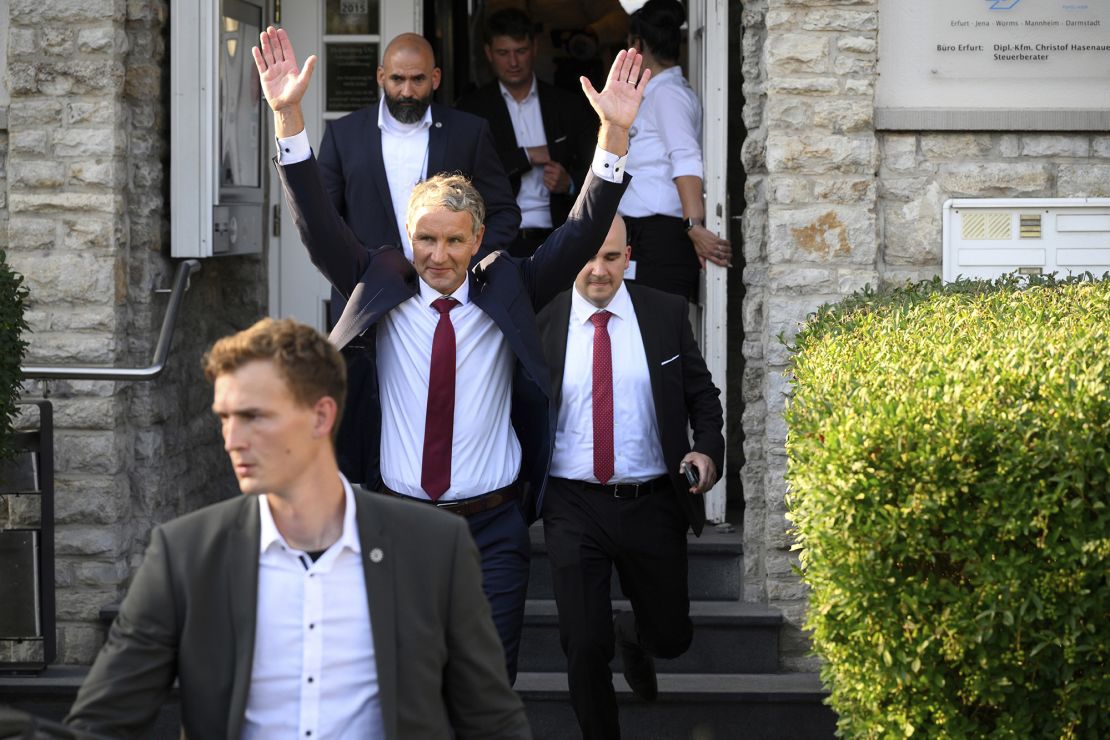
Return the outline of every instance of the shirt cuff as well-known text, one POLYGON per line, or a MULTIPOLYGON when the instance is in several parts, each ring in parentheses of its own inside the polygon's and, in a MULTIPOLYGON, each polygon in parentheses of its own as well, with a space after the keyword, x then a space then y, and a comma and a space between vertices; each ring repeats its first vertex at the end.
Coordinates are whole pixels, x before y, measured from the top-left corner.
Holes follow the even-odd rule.
POLYGON ((595 176, 610 182, 619 183, 623 181, 627 155, 619 157, 597 146, 595 150, 592 166, 592 170, 595 176))
POLYGON ((278 158, 278 163, 282 165, 290 165, 308 160, 311 154, 311 148, 306 129, 290 137, 284 138, 277 138, 278 158))

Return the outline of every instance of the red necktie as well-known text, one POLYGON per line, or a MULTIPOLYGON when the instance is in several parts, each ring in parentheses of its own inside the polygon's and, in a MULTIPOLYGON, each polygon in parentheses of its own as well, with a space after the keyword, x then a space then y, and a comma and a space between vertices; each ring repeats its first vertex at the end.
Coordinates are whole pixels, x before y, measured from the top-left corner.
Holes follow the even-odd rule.
POLYGON ((610 337, 606 327, 611 315, 608 311, 598 311, 589 318, 594 327, 593 363, 592 368, 593 434, 594 473, 599 483, 606 484, 614 475, 613 424, 612 358, 610 337))
POLYGON ((421 485, 432 501, 436 501, 450 486, 456 366, 456 337, 449 313, 459 303, 452 298, 438 298, 430 305, 441 313, 433 336, 422 463, 421 485))

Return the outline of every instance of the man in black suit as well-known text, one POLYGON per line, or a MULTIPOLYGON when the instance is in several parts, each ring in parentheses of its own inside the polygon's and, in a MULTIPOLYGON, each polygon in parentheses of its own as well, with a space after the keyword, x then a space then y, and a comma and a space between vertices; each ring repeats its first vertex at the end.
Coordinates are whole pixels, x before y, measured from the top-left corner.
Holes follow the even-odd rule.
POLYGON ((631 257, 623 221, 617 216, 602 247, 578 275, 573 289, 558 296, 539 314, 540 331, 559 410, 548 488, 542 511, 563 649, 567 656, 571 700, 585 738, 611 740, 620 736, 617 707, 608 665, 614 654, 614 631, 621 650, 625 675, 632 689, 645 700, 655 700, 657 689, 653 657, 674 658, 686 651, 692 638, 687 581, 686 531, 691 528, 699 535, 705 522, 703 494, 717 481, 723 462, 722 410, 719 395, 693 337, 685 299, 644 286, 625 285, 622 278, 631 257), (611 616, 610 575, 614 565, 633 611, 611 616), (688 424, 694 433, 692 446, 687 435, 688 424))
POLYGON ((345 367, 337 350, 312 328, 289 320, 266 320, 216 343, 205 359, 205 373, 214 384, 214 408, 242 495, 157 526, 106 642, 79 691, 67 723, 115 738, 148 737, 150 726, 177 678, 184 735, 192 738, 349 737, 399 739, 452 737, 530 739, 524 708, 506 680, 501 649, 480 584, 479 555, 462 520, 429 508, 358 491, 339 473, 333 449, 334 430, 345 391, 345 367))
POLYGON ((518 259, 496 252, 471 269, 484 237, 482 198, 463 176, 435 176, 415 187, 409 203, 406 226, 414 250, 411 262, 395 245, 366 247, 336 212, 310 151, 302 161, 289 156, 306 137, 300 103, 316 60, 311 56, 300 70, 286 32, 269 28, 261 35, 262 49, 253 49, 263 91, 274 113, 275 129, 281 145, 278 171, 300 235, 314 263, 349 302, 329 337, 340 349, 355 344, 373 374, 374 404, 361 426, 369 459, 365 486, 433 503, 465 516, 483 557, 484 586, 504 648, 510 677, 514 676, 528 575, 529 543, 526 526, 541 505, 554 431, 553 397, 535 324, 535 313, 568 284, 602 241, 627 182, 621 161, 628 148, 628 131, 650 75, 640 76, 640 57, 634 52, 621 52, 601 93, 583 78, 583 90, 602 119, 594 165, 571 216, 530 259, 518 259))
POLYGON ((509 249, 512 256, 527 257, 546 239, 552 229, 564 222, 590 165, 598 121, 580 97, 539 80, 533 73, 536 44, 532 20, 519 9, 510 8, 496 12, 488 19, 485 31, 485 54, 497 79, 459 100, 456 108, 486 118, 495 139, 497 153, 509 177, 521 214, 521 229, 509 249))
MULTIPOLYGON (((496 154, 493 138, 485 120, 431 102, 442 77, 429 42, 417 34, 407 33, 395 37, 386 48, 376 74, 381 93, 379 104, 356 111, 326 125, 317 161, 330 200, 361 243, 370 248, 386 244, 399 245, 411 260, 412 252, 404 225, 409 196, 416 182, 441 172, 460 172, 470 177, 486 203, 484 251, 509 247, 516 235, 521 216, 505 173, 496 154)), ((342 471, 354 482, 365 483, 378 451, 368 454, 360 443, 365 439, 363 431, 374 403, 372 386, 376 380, 359 353, 346 352, 350 391, 337 446, 342 471)), ((345 296, 333 288, 330 311, 332 325, 339 320, 345 306, 345 296)))

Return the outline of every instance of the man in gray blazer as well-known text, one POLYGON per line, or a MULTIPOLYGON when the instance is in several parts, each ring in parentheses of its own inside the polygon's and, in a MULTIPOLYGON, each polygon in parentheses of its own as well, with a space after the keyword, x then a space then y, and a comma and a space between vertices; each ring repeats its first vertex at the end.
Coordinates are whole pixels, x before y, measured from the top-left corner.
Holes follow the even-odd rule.
POLYGON ((192 738, 508 738, 531 738, 522 703, 509 687, 502 650, 482 590, 479 557, 463 518, 426 506, 354 490, 338 470, 332 441, 345 395, 345 367, 339 352, 313 329, 290 320, 263 320, 244 332, 219 340, 205 359, 205 373, 215 385, 214 410, 243 496, 205 508, 153 529, 148 549, 103 648, 79 692, 67 723, 115 737, 143 737, 176 678, 179 682, 184 734, 192 738))

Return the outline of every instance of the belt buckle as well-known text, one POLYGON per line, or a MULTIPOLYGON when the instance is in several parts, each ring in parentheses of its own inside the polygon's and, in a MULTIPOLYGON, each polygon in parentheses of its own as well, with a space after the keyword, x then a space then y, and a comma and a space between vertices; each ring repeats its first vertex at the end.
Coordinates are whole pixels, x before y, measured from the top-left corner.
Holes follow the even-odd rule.
POLYGON ((634 499, 638 498, 640 491, 639 491, 641 484, 637 483, 628 483, 624 484, 613 484, 613 497, 617 499, 634 499), (632 489, 630 494, 621 494, 621 488, 632 489))

